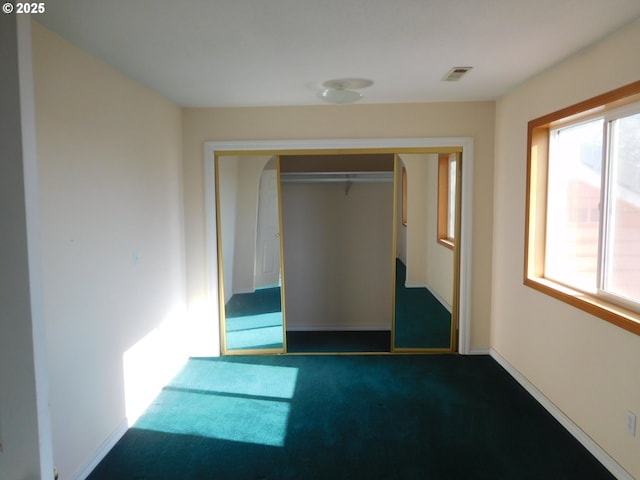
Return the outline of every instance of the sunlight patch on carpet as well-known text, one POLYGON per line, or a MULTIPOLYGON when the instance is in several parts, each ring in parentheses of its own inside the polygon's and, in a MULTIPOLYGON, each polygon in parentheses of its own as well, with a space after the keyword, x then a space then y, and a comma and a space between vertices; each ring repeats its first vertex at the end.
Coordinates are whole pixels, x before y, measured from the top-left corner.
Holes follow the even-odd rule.
POLYGON ((283 346, 282 312, 273 312, 271 313, 259 314, 239 317, 227 318, 227 348, 230 350, 260 348, 265 348, 265 346, 283 346))
POLYGON ((213 361, 206 359, 190 359, 188 363, 169 384, 169 386, 178 388, 202 390, 258 397, 266 397, 278 399, 290 399, 294 397, 298 373, 298 368, 278 366, 262 365, 232 361, 213 361))
POLYGON ((284 446, 292 400, 295 392, 298 372, 297 368, 239 363, 215 362, 205 359, 191 359, 181 372, 170 382, 136 423, 135 428, 178 434, 192 435, 227 440, 273 446, 284 446))
POLYGON ((284 446, 285 442, 290 406, 288 402, 272 400, 246 398, 208 393, 195 393, 164 390, 154 404, 135 424, 135 428, 178 434, 185 434, 227 440, 273 446, 284 446))

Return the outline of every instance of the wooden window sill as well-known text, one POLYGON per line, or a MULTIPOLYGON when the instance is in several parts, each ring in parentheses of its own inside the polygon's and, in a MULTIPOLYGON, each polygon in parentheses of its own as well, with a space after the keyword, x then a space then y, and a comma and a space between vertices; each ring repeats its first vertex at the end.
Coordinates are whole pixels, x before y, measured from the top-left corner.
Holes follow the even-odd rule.
POLYGON ((640 313, 625 308, 607 301, 599 297, 574 290, 545 278, 537 277, 532 278, 530 277, 524 280, 525 285, 557 299, 604 320, 635 334, 640 336, 640 313))
POLYGON ((437 243, 449 249, 453 250, 454 248, 454 243, 453 241, 446 238, 439 238, 437 241, 437 243))

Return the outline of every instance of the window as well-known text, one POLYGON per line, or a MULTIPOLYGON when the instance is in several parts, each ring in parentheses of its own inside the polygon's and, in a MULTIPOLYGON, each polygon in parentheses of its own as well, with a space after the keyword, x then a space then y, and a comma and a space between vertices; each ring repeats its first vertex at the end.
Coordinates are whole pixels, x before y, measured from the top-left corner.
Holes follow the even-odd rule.
POLYGON ((452 249, 455 243, 456 198, 457 166, 457 154, 440 155, 438 166, 438 242, 443 245, 452 249))
POLYGON ((529 123, 529 149, 527 184, 527 210, 525 260, 525 284, 537 289, 636 333, 640 334, 640 81, 628 86, 533 121, 529 123))

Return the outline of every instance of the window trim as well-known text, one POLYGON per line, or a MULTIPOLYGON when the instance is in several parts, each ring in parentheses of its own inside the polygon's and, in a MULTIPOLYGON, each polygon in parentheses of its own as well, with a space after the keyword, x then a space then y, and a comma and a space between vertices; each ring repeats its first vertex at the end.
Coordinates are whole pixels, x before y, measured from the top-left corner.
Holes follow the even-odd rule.
MULTIPOLYGON (((455 238, 449 237, 449 221, 450 215, 455 215, 455 208, 451 212, 449 206, 450 164, 452 158, 451 154, 440 154, 438 158, 438 186, 437 209, 437 243, 449 249, 453 250, 455 246, 455 238)), ((454 154, 453 160, 458 161, 457 155, 454 154)), ((456 185, 459 183, 456 180, 456 185)))
POLYGON ((406 169, 403 165, 401 174, 402 188, 402 217, 401 221, 403 226, 407 226, 408 212, 407 201, 408 203, 407 192, 407 174, 406 169))
POLYGON ((546 226, 547 171, 549 150, 549 133, 551 129, 615 109, 628 104, 640 101, 640 80, 630 84, 557 111, 530 121, 528 125, 527 146, 526 195, 524 261, 524 285, 557 299, 640 336, 640 313, 613 302, 603 297, 579 291, 544 277, 544 269, 546 226))

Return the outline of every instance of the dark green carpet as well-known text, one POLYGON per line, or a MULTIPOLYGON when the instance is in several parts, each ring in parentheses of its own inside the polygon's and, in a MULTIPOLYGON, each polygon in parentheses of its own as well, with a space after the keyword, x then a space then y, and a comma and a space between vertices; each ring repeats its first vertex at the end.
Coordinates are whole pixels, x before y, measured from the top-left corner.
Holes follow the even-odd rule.
POLYGON ((89 480, 164 479, 229 479, 233 480, 282 479, 556 479, 594 480, 614 478, 490 357, 443 355, 276 355, 192 359, 90 475, 89 480))
POLYGON ((391 331, 287 331, 287 352, 294 353, 308 353, 317 352, 321 353, 332 352, 389 352, 391 344, 391 331))
POLYGON ((281 308, 281 295, 280 287, 269 287, 271 288, 258 289, 251 293, 234 294, 225 305, 227 350, 260 349, 283 349, 283 324, 281 308))
MULTIPOLYGON (((398 259, 396 263, 395 348, 449 348, 451 336, 451 313, 425 288, 405 288, 406 266, 398 259)), ((225 306, 226 312, 227 350, 283 348, 280 286, 257 290, 252 293, 234 294, 225 306)), ((319 352, 390 352, 389 332, 288 332, 287 334, 287 351, 296 353, 319 352)))
POLYGON ((225 314, 227 318, 256 315, 277 312, 281 312, 281 292, 280 287, 272 287, 268 288, 258 289, 251 293, 234 294, 225 305, 225 314))
POLYGON ((425 288, 405 288, 406 272, 406 267, 400 260, 396 258, 395 323, 395 348, 450 348, 451 342, 451 313, 425 288))

